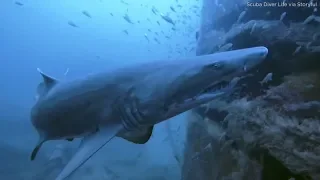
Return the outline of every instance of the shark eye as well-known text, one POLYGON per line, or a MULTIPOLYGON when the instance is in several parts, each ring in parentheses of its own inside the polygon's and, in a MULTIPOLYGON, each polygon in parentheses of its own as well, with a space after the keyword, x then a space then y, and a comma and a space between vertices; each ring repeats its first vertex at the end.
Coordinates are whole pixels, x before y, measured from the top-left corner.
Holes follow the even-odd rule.
POLYGON ((221 66, 221 64, 217 63, 216 63, 212 65, 216 68, 220 68, 221 66))
POLYGON ((208 69, 213 69, 214 70, 221 69, 223 65, 222 63, 213 63, 211 64, 206 66, 205 68, 208 69))

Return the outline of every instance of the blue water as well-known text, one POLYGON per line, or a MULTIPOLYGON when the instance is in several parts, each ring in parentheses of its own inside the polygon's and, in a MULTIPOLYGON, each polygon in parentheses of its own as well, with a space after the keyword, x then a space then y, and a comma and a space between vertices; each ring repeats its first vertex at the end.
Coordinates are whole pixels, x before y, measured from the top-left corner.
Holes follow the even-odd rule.
MULTIPOLYGON (((117 0, 31 0, 18 1, 24 4, 21 6, 10 0, 0 1, 0 61, 1 65, 0 88, 0 179, 32 179, 30 174, 35 174, 45 171, 38 168, 40 163, 53 152, 57 144, 62 144, 68 149, 76 147, 78 142, 47 142, 39 152, 43 158, 34 162, 29 162, 29 155, 37 141, 37 135, 29 120, 29 111, 34 102, 36 88, 41 79, 35 68, 40 68, 45 72, 59 79, 73 78, 110 68, 115 68, 135 63, 139 61, 149 61, 168 58, 173 59, 186 56, 194 56, 195 33, 199 25, 199 9, 194 9, 195 5, 201 7, 200 2, 195 0, 165 0, 161 1, 141 0, 126 0, 127 4, 117 0), (153 6, 164 14, 169 13, 170 17, 176 21, 175 30, 172 30, 172 25, 166 22, 158 15, 153 14, 151 10, 153 6), (123 17, 126 13, 131 18, 134 24, 127 23, 123 17), (85 10, 93 17, 89 18, 81 12, 85 10), (67 23, 73 21, 78 27, 72 27, 67 23), (171 5, 176 8, 176 14, 169 9, 171 5), (160 44, 153 40, 154 36, 159 40, 160 44), (146 32, 150 42, 143 36, 146 32), (69 69, 68 75, 64 76, 66 69, 69 69), (128 35, 122 31, 128 30, 128 35), (26 170, 28 175, 24 176, 26 170)), ((157 125, 155 132, 150 142, 145 145, 135 145, 120 139, 114 140, 86 166, 105 164, 111 169, 119 173, 127 173, 128 177, 119 176, 123 179, 134 176, 144 178, 148 176, 143 173, 147 168, 160 166, 159 174, 165 174, 166 168, 162 172, 161 167, 177 167, 172 174, 178 174, 179 166, 174 157, 171 144, 175 144, 178 149, 182 149, 184 129, 185 125, 183 115, 170 122, 170 130, 174 137, 168 140, 168 125, 162 124, 157 125)), ((98 179, 103 176, 99 172, 93 172, 98 179)))

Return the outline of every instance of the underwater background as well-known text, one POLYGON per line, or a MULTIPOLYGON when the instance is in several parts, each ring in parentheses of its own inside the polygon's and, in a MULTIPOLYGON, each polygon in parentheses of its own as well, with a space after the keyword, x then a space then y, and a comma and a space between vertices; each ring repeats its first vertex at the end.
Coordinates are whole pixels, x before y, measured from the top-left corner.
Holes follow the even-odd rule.
MULTIPOLYGON (((195 32, 199 25, 201 1, 177 1, 173 0, 159 1, 141 0, 137 1, 129 0, 120 1, 98 0, 91 1, 83 0, 72 1, 58 0, 41 1, 35 0, 15 1, 8 0, 0 2, 0 37, 1 81, 0 132, 0 179, 53 179, 61 169, 78 145, 78 140, 71 143, 60 141, 54 141, 43 146, 38 158, 33 162, 29 160, 31 152, 37 142, 37 134, 30 121, 30 109, 35 102, 36 87, 42 80, 36 69, 40 68, 45 72, 60 79, 70 79, 83 76, 106 69, 120 67, 142 61, 151 61, 155 59, 172 59, 184 56, 195 56, 195 32), (175 21, 173 25, 162 19, 160 13, 167 15, 175 21), (129 16, 129 21, 123 18, 129 16), (62 162, 53 162, 57 159, 62 162)), ((121 179, 147 179, 162 178, 178 179, 180 165, 177 161, 174 154, 181 155, 184 136, 184 128, 179 128, 183 120, 178 119, 170 125, 161 124, 157 127, 151 141, 145 146, 136 145, 117 138, 107 147, 81 170, 79 176, 75 175, 75 179, 105 179, 110 176, 121 177, 121 179)))
POLYGON ((79 140, 71 142, 65 141, 52 141, 44 144, 35 161, 29 161, 31 151, 37 142, 37 134, 30 121, 30 109, 35 102, 36 88, 42 79, 36 69, 40 68, 45 72, 60 79, 72 79, 107 69, 117 68, 134 64, 138 62, 162 59, 174 59, 265 45, 269 51, 267 60, 241 78, 234 91, 230 96, 218 99, 175 117, 156 126, 150 141, 143 145, 133 144, 119 138, 114 139, 76 172, 70 179, 151 180, 297 180, 320 180, 320 110, 320 33, 319 0, 257 0, 253 1, 233 0, 164 0, 160 1, 140 0, 54 0, 23 0, 17 1, 5 0, 0 3, 0 99, 0 180, 33 180, 54 179, 72 156, 79 144, 79 140))

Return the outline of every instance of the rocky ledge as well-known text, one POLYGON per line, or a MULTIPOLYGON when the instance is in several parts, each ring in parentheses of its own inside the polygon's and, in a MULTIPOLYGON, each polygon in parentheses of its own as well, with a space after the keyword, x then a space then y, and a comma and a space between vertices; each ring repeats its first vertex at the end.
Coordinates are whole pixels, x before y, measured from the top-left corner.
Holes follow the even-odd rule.
POLYGON ((320 101, 320 35, 319 16, 313 15, 301 21, 265 20, 252 20, 242 23, 234 23, 226 32, 222 30, 213 30, 199 38, 198 42, 197 55, 258 46, 266 46, 269 50, 268 59, 256 69, 249 72, 246 76, 242 77, 235 91, 227 98, 221 98, 192 111, 188 116, 190 120, 184 157, 182 172, 183 180, 192 180, 196 179, 207 180, 237 179, 242 180, 283 180, 294 179, 298 180, 315 179, 320 179, 320 101), (267 75, 271 76, 268 81, 262 81, 267 75))

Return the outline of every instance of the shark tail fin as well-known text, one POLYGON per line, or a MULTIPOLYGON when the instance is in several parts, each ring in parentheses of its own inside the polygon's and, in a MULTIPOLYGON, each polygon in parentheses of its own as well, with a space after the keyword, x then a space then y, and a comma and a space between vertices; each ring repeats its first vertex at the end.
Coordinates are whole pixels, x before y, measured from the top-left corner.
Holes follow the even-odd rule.
POLYGON ((32 161, 35 159, 38 152, 44 142, 44 140, 40 140, 37 144, 33 150, 31 154, 30 159, 32 161))

